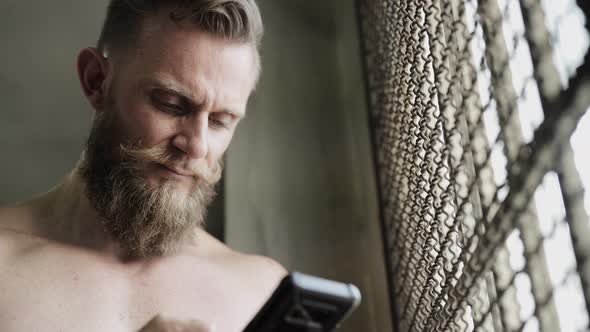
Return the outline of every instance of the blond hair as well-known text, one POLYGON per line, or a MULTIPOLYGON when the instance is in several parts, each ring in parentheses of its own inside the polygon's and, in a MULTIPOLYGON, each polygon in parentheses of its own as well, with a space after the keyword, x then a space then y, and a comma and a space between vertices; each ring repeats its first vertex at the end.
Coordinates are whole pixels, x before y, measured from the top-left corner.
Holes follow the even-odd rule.
POLYGON ((111 0, 97 46, 100 51, 106 54, 138 46, 138 41, 144 18, 149 15, 153 15, 163 9, 168 9, 170 19, 174 21, 182 21, 187 20, 195 24, 199 28, 218 37, 232 41, 246 43, 253 45, 256 52, 256 66, 260 67, 258 49, 263 33, 263 25, 258 7, 254 0, 111 0))

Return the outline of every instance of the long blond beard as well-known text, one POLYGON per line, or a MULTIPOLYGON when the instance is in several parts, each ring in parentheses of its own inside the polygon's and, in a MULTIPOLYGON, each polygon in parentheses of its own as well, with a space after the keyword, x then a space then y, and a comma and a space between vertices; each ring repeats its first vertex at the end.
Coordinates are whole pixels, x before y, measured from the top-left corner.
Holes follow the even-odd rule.
POLYGON ((91 203, 101 216, 105 229, 119 244, 124 255, 131 259, 152 256, 159 256, 176 252, 182 244, 195 241, 196 228, 203 227, 207 208, 215 196, 215 186, 221 175, 222 164, 219 160, 211 170, 202 162, 183 166, 194 172, 195 185, 192 191, 182 192, 176 189, 176 180, 169 178, 164 180, 158 185, 150 184, 142 174, 150 163, 168 164, 179 158, 169 152, 166 147, 158 146, 145 148, 138 145, 125 145, 117 129, 114 115, 106 115, 96 119, 89 137, 83 159, 79 168, 80 173, 86 184, 86 193, 91 203))

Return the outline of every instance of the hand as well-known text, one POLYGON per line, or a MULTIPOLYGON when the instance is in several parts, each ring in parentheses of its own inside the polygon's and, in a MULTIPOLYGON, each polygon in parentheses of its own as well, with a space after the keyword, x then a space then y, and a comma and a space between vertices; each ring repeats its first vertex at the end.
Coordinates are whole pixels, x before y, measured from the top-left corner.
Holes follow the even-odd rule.
POLYGON ((183 320, 183 321, 167 318, 157 315, 144 326, 139 332, 214 332, 214 328, 212 326, 204 324, 203 322, 195 320, 183 320))

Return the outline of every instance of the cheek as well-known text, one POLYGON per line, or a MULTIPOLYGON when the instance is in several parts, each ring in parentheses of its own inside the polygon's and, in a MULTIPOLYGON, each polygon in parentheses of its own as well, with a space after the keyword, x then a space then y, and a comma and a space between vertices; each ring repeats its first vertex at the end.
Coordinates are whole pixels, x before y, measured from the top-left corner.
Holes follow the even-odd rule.
POLYGON ((173 136, 176 125, 176 122, 168 116, 160 112, 155 111, 150 105, 139 100, 137 101, 132 101, 125 107, 121 109, 122 113, 121 116, 124 127, 123 130, 127 133, 127 137, 131 140, 135 142, 141 141, 143 146, 153 146, 173 136))
POLYGON ((210 162, 214 162, 220 159, 223 155, 227 149, 231 141, 233 134, 233 130, 228 133, 218 133, 214 134, 210 137, 209 144, 209 156, 210 162))

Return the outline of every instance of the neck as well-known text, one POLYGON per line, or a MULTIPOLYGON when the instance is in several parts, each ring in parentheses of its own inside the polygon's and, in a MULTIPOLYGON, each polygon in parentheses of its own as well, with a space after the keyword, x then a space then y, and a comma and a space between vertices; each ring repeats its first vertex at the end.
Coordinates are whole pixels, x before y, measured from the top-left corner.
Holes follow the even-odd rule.
MULTIPOLYGON (((85 189, 85 183, 76 168, 66 178, 63 182, 50 191, 30 201, 20 204, 23 209, 31 213, 29 231, 36 235, 59 243, 89 250, 106 258, 124 262, 137 262, 159 258, 155 256, 149 257, 137 256, 133 253, 125 252, 119 242, 112 238, 109 231, 105 227, 104 220, 95 209, 87 197, 85 189)), ((169 238, 177 244, 171 243, 170 250, 160 256, 173 256, 189 252, 202 251, 201 241, 206 238, 210 238, 204 230, 195 225, 194 227, 180 232, 177 239, 169 238)))
POLYGON ((76 169, 69 174, 64 181, 52 190, 30 202, 34 215, 34 226, 42 236, 61 243, 85 248, 109 256, 120 256, 117 243, 112 240, 104 228, 99 215, 89 202, 85 193, 85 185, 76 169))

